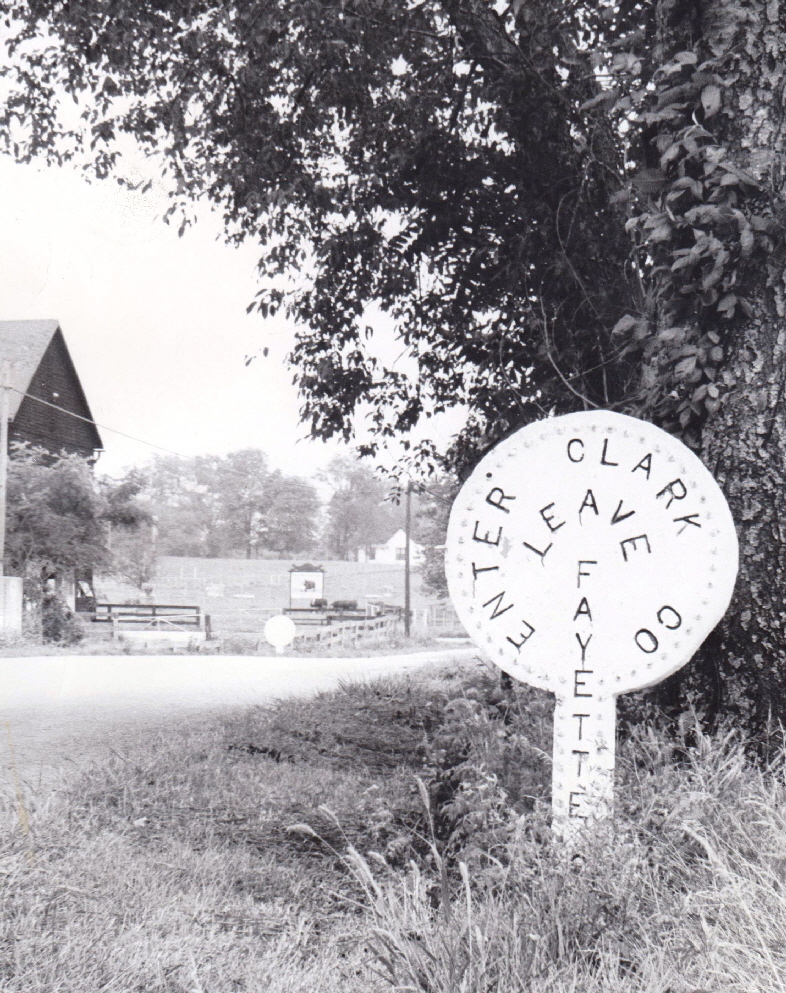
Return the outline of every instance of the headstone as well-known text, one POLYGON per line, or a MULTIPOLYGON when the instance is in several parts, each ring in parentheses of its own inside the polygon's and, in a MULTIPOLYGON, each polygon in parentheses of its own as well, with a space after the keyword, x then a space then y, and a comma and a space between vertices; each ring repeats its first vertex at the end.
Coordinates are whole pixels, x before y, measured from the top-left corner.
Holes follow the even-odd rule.
POLYGON ((481 651, 511 676, 555 694, 552 801, 554 829, 562 835, 612 813, 617 695, 654 685, 684 665, 723 616, 731 598, 738 568, 738 545, 733 521, 723 493, 706 467, 680 441, 651 424, 606 410, 561 416, 528 425, 500 443, 481 460, 456 497, 451 513, 446 550, 446 573, 455 611, 481 651))

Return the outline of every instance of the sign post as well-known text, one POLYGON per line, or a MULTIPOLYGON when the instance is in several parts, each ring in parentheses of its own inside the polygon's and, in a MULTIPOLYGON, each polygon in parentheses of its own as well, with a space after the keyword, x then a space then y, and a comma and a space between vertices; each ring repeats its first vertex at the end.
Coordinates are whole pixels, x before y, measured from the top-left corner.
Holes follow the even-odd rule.
POLYGON ((738 545, 733 521, 725 498, 709 471, 680 441, 651 424, 606 410, 562 416, 528 425, 500 443, 481 460, 456 497, 450 517, 446 550, 447 581, 458 616, 483 653, 512 676, 555 694, 552 807, 555 831, 563 837, 612 814, 615 758, 616 699, 619 694, 652 686, 684 665, 723 616, 732 595, 738 567, 738 545))

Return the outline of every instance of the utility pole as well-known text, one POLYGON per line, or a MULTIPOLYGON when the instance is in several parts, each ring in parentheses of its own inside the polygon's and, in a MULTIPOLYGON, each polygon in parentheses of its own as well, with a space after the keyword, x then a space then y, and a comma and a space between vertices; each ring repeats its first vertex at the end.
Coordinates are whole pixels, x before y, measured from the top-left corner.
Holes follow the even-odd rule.
POLYGON ((6 526, 6 503, 8 460, 8 427, 10 403, 10 386, 11 368, 8 360, 2 360, 2 395, 0 399, 0 577, 4 576, 4 561, 6 526))
POLYGON ((6 528, 6 506, 8 459, 8 426, 10 402, 10 384, 11 368, 8 360, 3 360, 0 372, 0 437, 0 630, 4 633, 10 629, 9 615, 10 609, 8 590, 8 583, 5 578, 4 563, 6 528))
POLYGON ((410 480, 407 485, 406 495, 405 532, 405 581, 404 628, 406 637, 410 637, 411 627, 411 515, 411 497, 412 485, 410 480))

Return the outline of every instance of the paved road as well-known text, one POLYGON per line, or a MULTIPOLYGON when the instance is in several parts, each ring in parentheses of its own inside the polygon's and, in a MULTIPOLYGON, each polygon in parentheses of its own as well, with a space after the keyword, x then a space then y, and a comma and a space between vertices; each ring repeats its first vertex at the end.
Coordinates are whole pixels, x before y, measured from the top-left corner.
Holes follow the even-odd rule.
POLYGON ((234 707, 263 703, 288 695, 305 695, 334 687, 343 679, 366 679, 414 670, 430 662, 473 657, 474 649, 455 649, 449 651, 354 659, 279 658, 239 656, 141 656, 0 658, 0 785, 14 784, 14 771, 31 786, 51 781, 60 770, 106 753, 132 729, 160 730, 173 722, 234 707))

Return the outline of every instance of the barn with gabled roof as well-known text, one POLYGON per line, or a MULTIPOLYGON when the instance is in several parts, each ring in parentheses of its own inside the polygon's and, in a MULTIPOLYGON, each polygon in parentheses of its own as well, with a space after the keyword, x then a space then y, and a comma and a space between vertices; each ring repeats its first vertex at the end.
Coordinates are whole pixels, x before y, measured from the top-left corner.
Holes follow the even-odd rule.
POLYGON ((9 442, 23 442, 42 447, 53 453, 65 452, 78 454, 91 459, 97 457, 103 445, 58 321, 54 320, 22 320, 18 321, 0 321, 0 360, 10 362, 10 409, 9 442))

